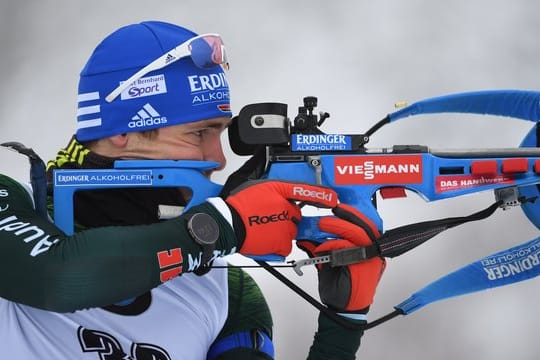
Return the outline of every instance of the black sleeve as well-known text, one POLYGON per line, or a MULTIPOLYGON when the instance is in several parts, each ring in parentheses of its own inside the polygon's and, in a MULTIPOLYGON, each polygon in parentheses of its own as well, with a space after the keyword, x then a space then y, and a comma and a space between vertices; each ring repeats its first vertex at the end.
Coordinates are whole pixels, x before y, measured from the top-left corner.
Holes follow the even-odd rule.
MULTIPOLYGON (((35 212, 29 195, 20 184, 9 178, 0 174, 0 275, 0 297, 42 309, 60 312, 71 312, 82 308, 105 306, 141 294, 171 278, 198 267, 202 248, 192 240, 186 229, 184 217, 150 225, 104 227, 91 229, 67 236, 52 223, 38 216, 35 212)), ((211 205, 203 204, 193 208, 188 212, 207 212, 218 222, 221 233, 216 248, 224 255, 230 253, 236 244, 234 232, 223 217, 211 205)))
MULTIPOLYGON (((318 329, 316 333, 308 356, 308 360, 326 360, 330 359, 351 360, 356 359, 356 354, 360 346, 360 341, 364 331, 359 329, 355 330, 347 329, 330 319, 321 312, 318 319, 318 329)), ((354 321, 358 323, 365 323, 365 321, 354 321)))

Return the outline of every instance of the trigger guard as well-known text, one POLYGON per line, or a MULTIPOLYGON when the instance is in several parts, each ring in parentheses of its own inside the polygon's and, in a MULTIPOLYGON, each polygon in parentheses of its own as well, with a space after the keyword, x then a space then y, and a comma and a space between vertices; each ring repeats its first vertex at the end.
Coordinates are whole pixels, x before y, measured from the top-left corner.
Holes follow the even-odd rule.
MULTIPOLYGON (((518 188, 519 194, 521 196, 523 196, 528 199, 533 198, 539 198, 534 202, 526 202, 521 205, 521 207, 528 219, 540 230, 540 184, 536 185, 523 186, 518 188)), ((538 147, 538 140, 536 135, 537 131, 537 126, 536 124, 529 132, 525 137, 520 145, 520 148, 525 147, 538 147)))

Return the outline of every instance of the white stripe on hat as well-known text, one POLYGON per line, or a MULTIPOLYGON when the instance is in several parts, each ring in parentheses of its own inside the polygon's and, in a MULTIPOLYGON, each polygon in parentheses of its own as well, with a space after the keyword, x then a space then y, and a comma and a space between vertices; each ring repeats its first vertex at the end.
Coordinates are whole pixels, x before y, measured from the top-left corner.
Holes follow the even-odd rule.
POLYGON ((80 116, 90 114, 99 113, 100 111, 100 105, 92 105, 94 106, 79 107, 77 112, 77 116, 80 116))
POLYGON ((153 117, 158 117, 161 115, 148 103, 143 106, 143 108, 153 117))
POLYGON ((77 100, 78 102, 82 102, 94 100, 99 100, 99 92, 89 92, 91 93, 86 93, 78 94, 77 100))
POLYGON ((101 118, 97 118, 95 119, 80 121, 77 122, 77 128, 78 130, 86 128, 101 126, 102 124, 102 120, 101 118))
POLYGON ((146 119, 151 117, 149 115, 146 111, 145 112, 142 108, 141 110, 137 112, 138 116, 142 119, 146 119))

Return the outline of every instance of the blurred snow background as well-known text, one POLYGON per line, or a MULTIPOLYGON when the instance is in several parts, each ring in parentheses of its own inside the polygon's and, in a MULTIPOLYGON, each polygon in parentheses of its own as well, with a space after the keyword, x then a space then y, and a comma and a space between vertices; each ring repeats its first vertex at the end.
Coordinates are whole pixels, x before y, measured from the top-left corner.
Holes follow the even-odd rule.
MULTIPOLYGON (((319 108, 332 114, 324 128, 328 132, 361 133, 391 111, 396 101, 412 101, 450 93, 488 89, 538 89, 540 3, 525 0, 429 1, 414 0, 346 1, 265 0, 257 1, 117 1, 27 0, 23 1, 3 1, 0 6, 0 141, 20 141, 33 148, 45 159, 51 159, 74 132, 78 74, 92 50, 102 38, 122 25, 145 20, 164 20, 188 27, 199 33, 218 32, 224 37, 231 65, 229 75, 233 109, 237 113, 243 105, 254 102, 275 101, 289 104, 289 115, 293 117, 304 96, 313 95, 319 97, 319 108)), ((525 283, 437 303, 406 317, 401 317, 366 333, 357 358, 368 359, 536 359, 534 345, 539 328, 535 320, 540 318, 536 305, 540 293, 538 279, 525 283)), ((370 314, 371 320, 379 317, 427 283, 457 268, 486 255, 532 239, 539 233, 526 219, 520 209, 498 212, 489 219, 448 231, 408 254, 390 261, 370 314)), ((381 147, 396 144, 423 144, 433 148, 516 147, 531 127, 530 123, 509 119, 475 116, 421 116, 403 120, 380 130, 371 140, 370 147, 381 147)), ((274 313, 277 359, 304 359, 316 326, 316 311, 263 270, 249 270, 263 287, 274 313)), ((410 192, 408 198, 381 202, 380 209, 387 229, 410 222, 472 213, 493 203, 493 193, 485 193, 428 204, 410 192)), ((26 160, 10 152, 0 151, 2 171, 21 179, 27 176, 26 160)), ((290 269, 282 271, 313 294, 317 294, 314 270, 299 279, 290 269)), ((226 170, 213 179, 220 183, 247 158, 237 157, 228 149, 230 160, 226 170)), ((303 258, 303 253, 295 252, 290 258, 303 258)))

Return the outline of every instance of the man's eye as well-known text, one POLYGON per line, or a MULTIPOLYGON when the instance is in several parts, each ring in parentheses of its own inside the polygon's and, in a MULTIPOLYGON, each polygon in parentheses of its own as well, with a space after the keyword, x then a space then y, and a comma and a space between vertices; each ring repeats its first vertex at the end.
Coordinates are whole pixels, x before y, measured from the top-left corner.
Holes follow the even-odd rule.
POLYGON ((203 133, 203 130, 197 130, 199 131, 194 131, 191 133, 198 137, 201 137, 203 133))

